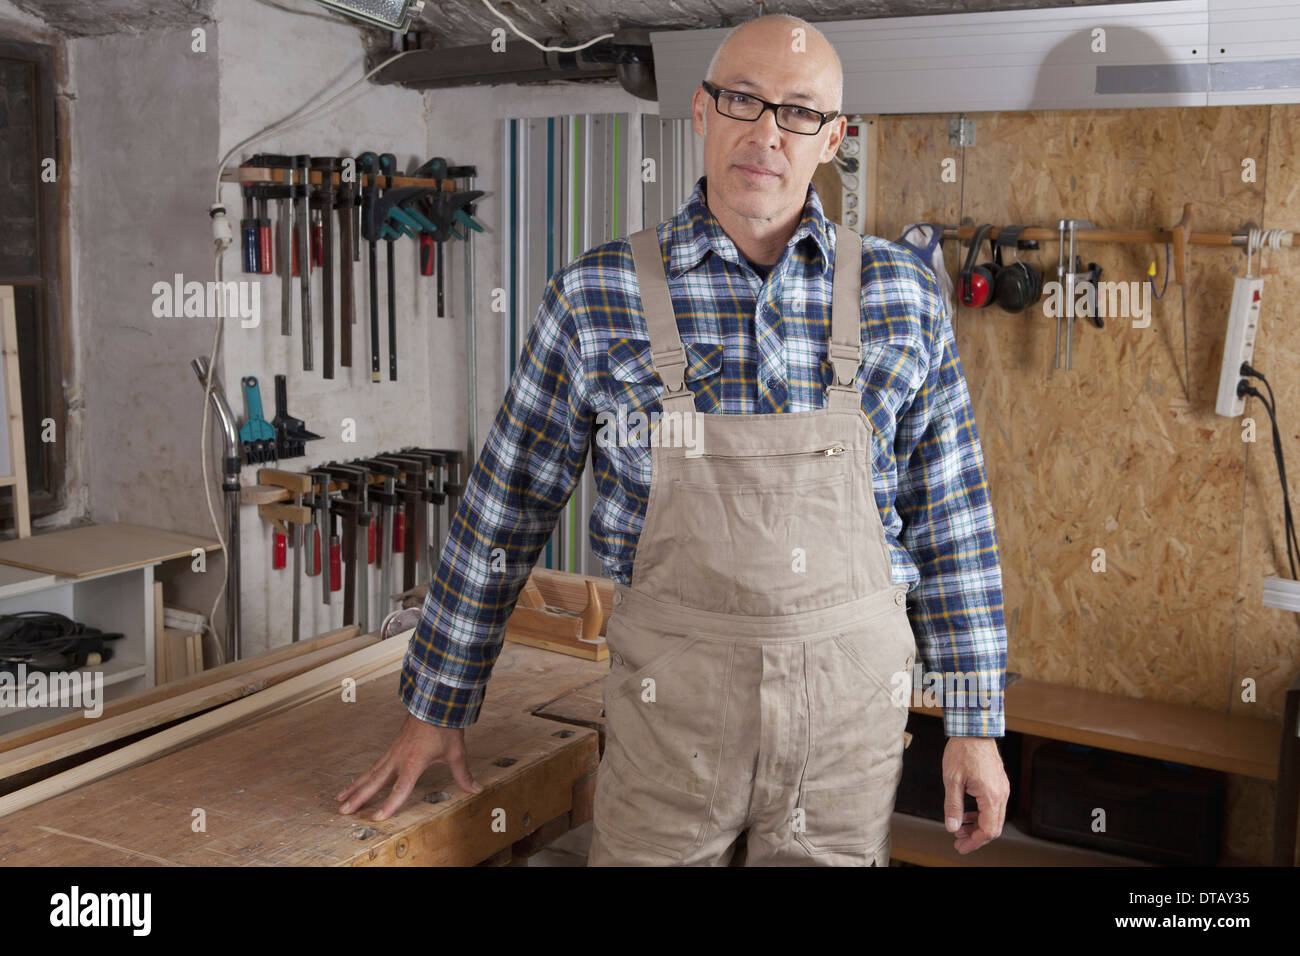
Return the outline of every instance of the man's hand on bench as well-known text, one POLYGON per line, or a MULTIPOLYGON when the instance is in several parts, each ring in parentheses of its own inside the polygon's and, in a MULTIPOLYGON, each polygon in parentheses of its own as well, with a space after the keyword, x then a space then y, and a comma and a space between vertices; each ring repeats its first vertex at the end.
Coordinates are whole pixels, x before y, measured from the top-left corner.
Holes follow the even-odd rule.
POLYGON ((467 793, 481 792, 482 788, 469 771, 463 729, 436 726, 409 715, 407 720, 386 753, 368 770, 335 798, 343 803, 338 810, 342 814, 351 814, 363 806, 395 777, 396 782, 386 801, 370 819, 380 822, 390 817, 409 799, 420 776, 433 763, 442 763, 448 766, 457 785, 467 793))

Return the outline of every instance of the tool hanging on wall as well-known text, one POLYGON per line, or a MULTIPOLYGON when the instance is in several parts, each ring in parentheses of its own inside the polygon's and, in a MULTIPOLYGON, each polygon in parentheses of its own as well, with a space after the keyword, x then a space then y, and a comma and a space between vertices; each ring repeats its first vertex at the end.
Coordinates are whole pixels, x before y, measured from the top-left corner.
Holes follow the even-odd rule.
POLYGON ((300 267, 299 272, 303 371, 311 371, 314 367, 313 362, 311 284, 310 280, 311 266, 309 224, 309 173, 311 156, 299 155, 295 159, 295 168, 298 183, 295 194, 300 267))
MULTIPOLYGON (((246 274, 257 274, 261 269, 260 234, 255 208, 255 186, 251 183, 246 183, 241 188, 244 212, 240 225, 242 256, 242 271, 246 274)), ((250 164, 245 163, 239 168, 247 169, 250 164)))
POLYGON ((321 182, 313 197, 313 214, 319 221, 320 238, 318 263, 322 271, 322 310, 321 314, 323 359, 322 375, 326 379, 334 379, 334 210, 337 199, 337 190, 334 183, 334 174, 338 172, 341 165, 339 159, 332 157, 316 157, 311 160, 312 168, 321 173, 321 182))
MULTIPOLYGON (((387 262, 388 356, 389 354, 389 381, 395 381, 397 377, 396 334, 396 290, 394 249, 397 236, 385 229, 384 236, 386 242, 387 262)), ((385 192, 393 188, 391 179, 396 173, 396 159, 393 153, 384 153, 379 158, 379 170, 387 179, 385 192)))
POLYGON ((1176 280, 1180 288, 1182 326, 1184 355, 1184 381, 1186 401, 1191 402, 1190 367, 1187 332, 1186 288, 1190 266, 1191 205, 1185 203, 1182 218, 1171 230, 1175 262, 1176 280))
POLYGON ((312 495, 312 479, 310 475, 273 469, 260 469, 257 478, 258 484, 283 488, 290 494, 290 501, 258 505, 259 516, 271 523, 278 534, 283 536, 293 549, 292 618, 292 641, 297 642, 300 636, 302 574, 304 529, 312 526, 313 518, 312 510, 303 499, 312 495))
POLYGON ((289 178, 284 184, 265 184, 257 187, 263 202, 270 200, 278 203, 277 228, 273 244, 271 238, 269 217, 265 221, 265 227, 261 232, 266 248, 261 251, 264 274, 272 274, 272 266, 280 273, 281 321, 281 335, 292 336, 293 298, 292 278, 295 274, 293 255, 294 206, 295 190, 292 182, 294 162, 290 156, 278 154, 259 153, 252 156, 241 168, 253 168, 283 171, 289 178), (270 254, 274 244, 275 255, 270 254))
POLYGON ((356 160, 357 169, 369 179, 362 191, 361 238, 369 244, 370 344, 371 358, 371 383, 380 383, 379 321, 378 304, 378 260, 379 223, 376 217, 378 209, 378 190, 374 178, 378 171, 378 155, 372 152, 363 152, 356 160))
POLYGON ((336 203, 339 220, 340 319, 339 338, 340 336, 339 366, 351 368, 352 364, 352 354, 353 326, 355 322, 354 252, 356 211, 354 181, 341 178, 336 203))
POLYGON ((320 469, 347 485, 340 499, 332 503, 332 511, 343 516, 344 528, 342 547, 344 570, 344 625, 357 623, 364 633, 368 632, 369 577, 366 560, 368 529, 373 517, 368 504, 369 475, 363 468, 332 462, 320 469))
POLYGON ((1081 262, 1076 254, 1076 233, 1078 229, 1096 229, 1089 220, 1061 219, 1058 224, 1060 235, 1058 253, 1057 277, 1061 285, 1065 315, 1057 314, 1057 333, 1054 368, 1060 368, 1062 318, 1065 319, 1065 368, 1068 372, 1072 367, 1072 333, 1075 314, 1075 288, 1080 276, 1077 271, 1081 262))
POLYGON ((449 167, 445 157, 434 157, 414 172, 412 176, 433 179, 439 182, 439 188, 422 197, 418 204, 420 212, 425 220, 434 223, 428 241, 421 237, 421 274, 427 276, 437 273, 437 316, 445 317, 445 288, 443 244, 453 238, 463 238, 454 228, 458 223, 465 227, 467 237, 470 230, 482 232, 483 228, 473 217, 473 203, 486 193, 480 190, 448 191, 441 188, 442 180, 473 177, 478 174, 475 166, 449 167), (435 253, 429 256, 430 245, 435 253))
POLYGON ((308 472, 312 480, 312 489, 308 505, 313 513, 315 526, 314 543, 314 559, 315 574, 321 575, 322 604, 329 606, 331 602, 330 595, 333 589, 332 574, 328 569, 333 559, 332 544, 333 527, 330 506, 330 476, 322 470, 314 469, 308 472))
POLYGON ((287 379, 285 375, 279 374, 274 377, 276 414, 272 422, 275 433, 278 460, 306 456, 305 441, 322 439, 322 436, 308 430, 303 421, 290 415, 287 411, 287 379))
POLYGON ((246 463, 260 463, 277 460, 277 446, 275 428, 263 418, 263 409, 258 380, 253 376, 248 376, 241 379, 248 419, 239 431, 246 463))
POLYGON ((255 218, 258 232, 259 262, 258 274, 269 275, 274 274, 274 246, 271 222, 268 209, 270 200, 275 196, 273 187, 263 184, 253 186, 255 210, 255 218))
POLYGON ((369 489, 369 502, 380 510, 377 519, 378 528, 375 558, 380 570, 380 585, 377 617, 381 620, 391 611, 392 602, 393 520, 398 503, 396 483, 401 468, 394 463, 381 461, 377 459, 362 459, 355 463, 381 478, 380 487, 369 489))

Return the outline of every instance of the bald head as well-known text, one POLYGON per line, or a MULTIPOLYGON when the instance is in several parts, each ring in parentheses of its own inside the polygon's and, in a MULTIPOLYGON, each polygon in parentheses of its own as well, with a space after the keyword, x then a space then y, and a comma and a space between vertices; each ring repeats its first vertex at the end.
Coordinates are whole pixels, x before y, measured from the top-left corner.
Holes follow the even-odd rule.
POLYGON ((717 84, 719 75, 730 71, 739 64, 753 63, 772 53, 794 55, 808 58, 810 68, 806 75, 820 87, 826 98, 818 109, 839 111, 842 107, 843 87, 842 64, 835 50, 823 33, 810 23, 797 17, 781 14, 775 14, 754 19, 732 29, 722 41, 709 64, 705 78, 717 84))

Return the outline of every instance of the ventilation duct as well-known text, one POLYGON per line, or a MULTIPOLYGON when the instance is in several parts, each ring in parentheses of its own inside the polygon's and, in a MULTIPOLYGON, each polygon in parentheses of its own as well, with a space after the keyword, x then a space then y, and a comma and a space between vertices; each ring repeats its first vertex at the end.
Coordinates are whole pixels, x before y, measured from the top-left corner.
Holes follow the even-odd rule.
MULTIPOLYGON (((511 39, 504 51, 493 51, 491 44, 415 51, 392 64, 376 76, 376 82, 421 90, 477 85, 527 83, 562 80, 617 79, 626 91, 639 98, 653 101, 657 99, 652 50, 647 29, 625 29, 617 32, 613 38, 572 53, 545 52, 525 42, 511 39)), ((546 46, 564 45, 565 40, 544 40, 546 46)))

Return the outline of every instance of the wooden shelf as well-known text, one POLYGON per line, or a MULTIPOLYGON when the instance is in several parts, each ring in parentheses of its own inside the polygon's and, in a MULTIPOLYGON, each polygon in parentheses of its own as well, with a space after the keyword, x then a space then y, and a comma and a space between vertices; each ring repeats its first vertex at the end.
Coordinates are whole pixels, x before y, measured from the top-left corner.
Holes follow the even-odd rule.
POLYGON ((947 832, 941 822, 907 814, 895 812, 892 818, 891 858, 923 866, 1041 866, 1152 867, 1156 864, 1119 855, 1101 852, 1032 836, 1019 824, 1007 821, 999 838, 972 853, 963 856, 954 849, 952 835, 947 832))
MULTIPOLYGON (((1006 688, 1006 730, 1272 781, 1276 780, 1281 743, 1281 723, 1180 705, 1064 686, 1036 680, 1017 679, 1006 688)), ((912 707, 912 712, 941 717, 942 710, 932 707, 912 707)))
POLYGON ((57 582, 54 575, 29 569, 0 564, 0 600, 24 594, 42 591, 54 586, 57 582))
MULTIPOLYGON (((357 172, 355 185, 359 191, 374 180, 374 185, 381 189, 408 187, 440 188, 445 191, 456 191, 459 180, 420 178, 398 175, 394 176, 372 175, 357 172)), ((222 171, 221 179, 223 183, 287 185, 289 169, 281 167, 228 167, 222 171)), ((318 186, 323 183, 323 170, 309 170, 308 180, 311 185, 318 186)), ((331 179, 336 186, 341 182, 340 174, 332 174, 331 179)))
MULTIPOLYGON (((103 675, 103 688, 142 676, 146 673, 146 666, 142 663, 117 656, 100 666, 81 668, 68 673, 91 675, 100 671, 103 675)), ((70 706, 71 690, 62 692, 58 703, 48 703, 38 708, 19 706, 0 708, 0 720, 33 710, 50 711, 50 718, 60 716, 52 711, 70 706)), ((99 702, 107 706, 106 699, 99 702)))
POLYGON ((219 542, 206 537, 123 523, 113 523, 77 527, 0 542, 0 563, 66 577, 80 578, 152 564, 171 559, 190 556, 195 548, 211 551, 221 548, 219 542))

